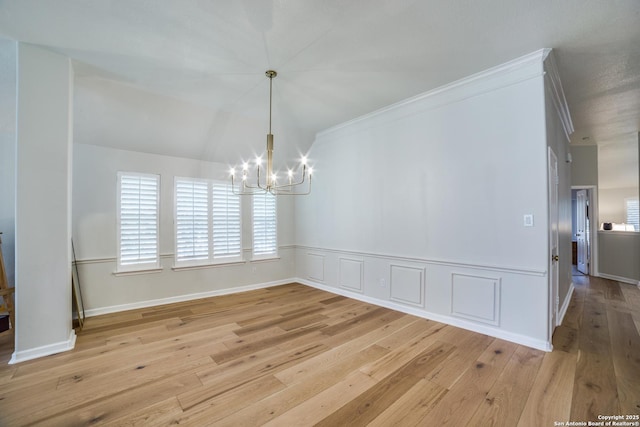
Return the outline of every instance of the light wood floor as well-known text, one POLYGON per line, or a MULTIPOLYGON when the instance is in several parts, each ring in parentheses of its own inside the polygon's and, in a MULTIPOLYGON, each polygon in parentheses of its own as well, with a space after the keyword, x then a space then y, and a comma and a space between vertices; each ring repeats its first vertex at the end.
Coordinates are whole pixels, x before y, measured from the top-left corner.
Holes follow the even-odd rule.
POLYGON ((599 415, 640 415, 640 290, 636 287, 605 280, 575 276, 576 289, 563 325, 555 333, 553 353, 543 352, 295 284, 196 301, 89 318, 72 351, 16 365, 6 365, 13 350, 11 333, 0 334, 0 426, 144 425, 297 426, 441 426, 554 426, 554 422, 597 421, 599 415))

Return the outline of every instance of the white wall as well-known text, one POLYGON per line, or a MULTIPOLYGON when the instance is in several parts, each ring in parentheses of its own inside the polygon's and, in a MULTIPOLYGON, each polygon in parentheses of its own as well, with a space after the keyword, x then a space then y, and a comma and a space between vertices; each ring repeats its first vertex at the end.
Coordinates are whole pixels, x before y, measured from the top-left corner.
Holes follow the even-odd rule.
POLYGON ((71 173, 72 115, 71 109, 73 72, 68 58, 29 44, 18 43, 18 71, 16 179, 16 263, 15 267, 16 293, 16 316, 15 349, 11 362, 17 362, 72 348, 75 340, 71 316, 71 267, 70 244, 71 173))
POLYGON ((595 145, 590 145, 586 146, 575 146, 571 147, 572 160, 571 167, 571 182, 573 186, 598 186, 598 147, 595 145))
MULTIPOLYGON (((561 311, 555 322, 560 322, 569 305, 572 289, 572 214, 571 191, 572 167, 568 160, 570 136, 573 131, 573 127, 557 70, 555 65, 553 53, 550 53, 545 60, 545 102, 547 138, 547 145, 553 150, 558 160, 558 251, 559 261, 557 265, 558 273, 558 295, 550 295, 550 301, 551 309, 561 311), (554 308, 555 303, 558 307, 554 308)), ((547 262, 551 263, 551 253, 547 251, 547 262)))
POLYGON ((631 284, 640 285, 640 233, 636 232, 608 231, 598 231, 599 253, 598 268, 599 276, 631 284))
POLYGON ((296 200, 297 276, 305 283, 330 289, 539 348, 549 349, 548 325, 547 137, 545 123, 545 95, 542 62, 546 54, 541 51, 318 134, 310 155, 316 166, 315 188, 310 197, 296 200), (524 214, 533 214, 534 227, 523 227, 524 214))
POLYGON ((15 258, 15 171, 16 135, 16 104, 17 82, 16 77, 17 55, 17 42, 0 38, 0 87, 0 201, 0 232, 2 232, 2 248, 8 281, 11 287, 15 282, 14 274, 15 258))
MULTIPOLYGON (((294 276, 294 256, 293 201, 288 198, 278 198, 278 239, 280 259, 178 271, 172 270, 174 255, 174 193, 174 176, 228 180, 228 165, 183 158, 135 152, 77 143, 74 146, 73 217, 73 235, 85 308, 90 315, 229 292, 286 281, 294 276), (116 268, 116 211, 117 185, 116 176, 118 171, 161 174, 160 245, 161 262, 163 269, 162 273, 114 276, 116 268)), ((249 200, 243 197, 243 244, 245 260, 251 260, 251 213, 249 200)))
POLYGON ((633 187, 631 188, 600 188, 598 193, 599 217, 599 222, 623 223, 626 222, 626 209, 625 198, 638 198, 638 187, 633 187))

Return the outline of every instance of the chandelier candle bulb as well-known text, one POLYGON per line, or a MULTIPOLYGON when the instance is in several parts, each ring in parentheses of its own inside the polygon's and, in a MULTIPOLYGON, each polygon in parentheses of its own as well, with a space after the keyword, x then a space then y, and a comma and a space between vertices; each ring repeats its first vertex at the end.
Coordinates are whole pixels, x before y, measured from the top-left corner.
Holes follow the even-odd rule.
POLYGON ((230 168, 230 174, 232 190, 235 195, 249 195, 263 193, 270 193, 274 195, 305 195, 310 193, 311 189, 311 177, 312 169, 307 167, 307 156, 302 156, 301 161, 301 167, 297 167, 301 172, 300 177, 298 181, 294 180, 294 173, 292 169, 288 169, 288 183, 278 185, 277 180, 277 175, 274 171, 273 164, 274 136, 272 133, 272 86, 273 80, 277 75, 277 71, 269 70, 264 73, 269 79, 269 127, 267 135, 266 148, 266 170, 261 172, 262 164, 262 156, 257 156, 255 160, 255 181, 250 181, 249 177, 250 171, 250 166, 248 162, 243 162, 242 167, 242 183, 236 186, 235 179, 235 168, 230 168), (300 187, 307 182, 309 183, 304 187, 300 187), (264 177, 260 176, 264 173, 264 177))

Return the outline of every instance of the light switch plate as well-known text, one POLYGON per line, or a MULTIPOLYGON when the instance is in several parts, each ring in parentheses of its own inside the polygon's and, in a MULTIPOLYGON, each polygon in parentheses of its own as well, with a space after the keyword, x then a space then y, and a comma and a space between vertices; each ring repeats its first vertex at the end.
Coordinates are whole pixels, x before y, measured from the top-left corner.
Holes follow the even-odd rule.
POLYGON ((523 217, 523 222, 525 227, 533 227, 534 223, 534 218, 532 214, 525 214, 523 217))

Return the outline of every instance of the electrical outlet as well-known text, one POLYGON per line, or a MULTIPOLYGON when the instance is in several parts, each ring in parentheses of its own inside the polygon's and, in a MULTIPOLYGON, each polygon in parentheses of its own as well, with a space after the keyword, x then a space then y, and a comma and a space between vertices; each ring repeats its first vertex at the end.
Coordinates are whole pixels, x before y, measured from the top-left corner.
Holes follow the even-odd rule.
POLYGON ((386 286, 386 282, 385 278, 380 278, 379 281, 381 287, 385 287, 386 286))

